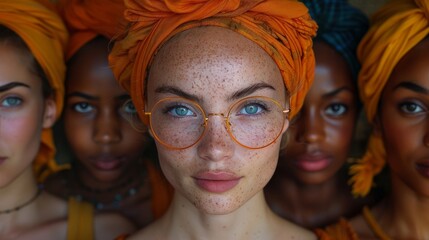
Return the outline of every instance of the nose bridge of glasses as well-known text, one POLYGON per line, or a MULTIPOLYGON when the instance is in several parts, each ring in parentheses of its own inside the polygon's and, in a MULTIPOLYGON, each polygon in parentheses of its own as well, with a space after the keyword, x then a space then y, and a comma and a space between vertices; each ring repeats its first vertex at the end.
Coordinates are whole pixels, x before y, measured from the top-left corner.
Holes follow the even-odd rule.
POLYGON ((218 116, 222 117, 227 125, 229 124, 228 117, 224 115, 226 114, 223 113, 208 113, 206 117, 205 118, 205 124, 206 126, 210 116, 218 116))

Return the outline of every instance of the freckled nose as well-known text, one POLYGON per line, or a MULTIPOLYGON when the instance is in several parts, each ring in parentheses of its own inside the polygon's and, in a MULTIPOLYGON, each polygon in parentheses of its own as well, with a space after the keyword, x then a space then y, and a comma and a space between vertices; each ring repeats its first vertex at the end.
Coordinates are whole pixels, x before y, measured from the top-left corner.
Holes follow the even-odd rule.
POLYGON ((119 142, 122 138, 120 128, 120 123, 119 116, 109 109, 97 114, 96 120, 94 122, 94 130, 93 137, 95 142, 102 144, 109 144, 119 142))
POLYGON ((212 161, 220 161, 229 159, 232 157, 235 145, 228 132, 225 126, 225 122, 222 116, 215 115, 210 117, 206 127, 206 131, 198 146, 198 153, 201 158, 212 161))

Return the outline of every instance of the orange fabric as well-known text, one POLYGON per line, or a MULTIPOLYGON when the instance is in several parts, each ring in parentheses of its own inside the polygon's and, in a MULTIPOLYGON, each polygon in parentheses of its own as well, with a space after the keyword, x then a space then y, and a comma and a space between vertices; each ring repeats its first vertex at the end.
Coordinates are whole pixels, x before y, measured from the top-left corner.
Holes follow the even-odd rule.
POLYGON ((126 32, 120 37, 116 41, 109 58, 113 71, 121 86, 129 92, 140 116, 144 120, 144 91, 146 72, 156 51, 163 43, 176 34, 187 29, 206 25, 223 27, 233 30, 255 42, 265 50, 278 65, 283 77, 287 90, 291 93, 290 105, 291 109, 290 118, 297 114, 302 105, 305 96, 313 80, 315 63, 312 48, 312 40, 318 25, 311 19, 304 4, 291 0, 215 0, 149 1, 125 0, 126 9, 125 17, 130 23, 126 32))
POLYGON ((125 29, 126 23, 123 14, 125 7, 122 0, 59 0, 59 9, 60 13, 63 18, 70 33, 70 38, 66 53, 66 59, 70 59, 74 53, 84 45, 99 35, 101 35, 109 39, 115 36, 125 29))
MULTIPOLYGON (((429 34, 429 1, 425 0, 393 0, 381 8, 373 17, 369 30, 359 45, 357 54, 362 66, 358 81, 360 92, 360 96, 365 108, 365 112, 369 122, 374 123, 381 94, 394 68, 403 56, 429 34)), ((363 158, 355 165, 351 167, 350 171, 353 176, 350 181, 353 186, 353 194, 357 196, 363 196, 367 195, 371 188, 373 181, 373 177, 381 171, 385 164, 386 160, 386 155, 382 139, 372 133, 367 150, 363 158)))
POLYGON ((339 219, 341 220, 337 223, 329 226, 324 229, 316 229, 315 232, 319 239, 324 240, 358 240, 360 239, 357 234, 352 228, 348 222, 344 219, 339 219))
MULTIPOLYGON (((0 0, 0 24, 10 29, 19 35, 25 42, 45 73, 51 86, 54 91, 57 109, 57 118, 60 114, 63 106, 65 68, 63 52, 67 43, 68 34, 64 25, 60 18, 52 11, 53 7, 47 8, 48 1, 43 1, 43 4, 35 0, 0 0)), ((54 161, 55 152, 55 148, 51 129, 44 129, 42 133, 41 144, 39 152, 34 163, 36 174, 39 178, 44 178, 47 174, 63 169, 54 161)))
POLYGON ((158 219, 165 213, 169 206, 173 196, 174 191, 172 187, 165 178, 160 170, 156 169, 150 162, 147 165, 150 184, 151 185, 152 199, 151 198, 152 206, 152 212, 154 219, 158 219))

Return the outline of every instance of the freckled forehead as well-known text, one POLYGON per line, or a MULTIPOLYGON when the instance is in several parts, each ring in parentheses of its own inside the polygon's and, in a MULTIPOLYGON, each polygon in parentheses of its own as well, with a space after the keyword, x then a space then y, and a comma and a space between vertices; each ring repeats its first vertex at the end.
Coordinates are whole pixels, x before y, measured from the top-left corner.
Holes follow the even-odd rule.
POLYGON ((150 71, 148 91, 150 91, 150 85, 163 84, 184 86, 178 83, 188 83, 192 80, 193 90, 197 91, 199 87, 202 88, 226 88, 231 89, 243 87, 245 85, 263 81, 274 86, 277 89, 284 91, 284 87, 280 72, 276 64, 266 52, 259 46, 250 40, 231 30, 223 28, 210 26, 191 29, 178 34, 164 44, 154 58, 150 71), (149 83, 153 80, 153 84, 149 83))

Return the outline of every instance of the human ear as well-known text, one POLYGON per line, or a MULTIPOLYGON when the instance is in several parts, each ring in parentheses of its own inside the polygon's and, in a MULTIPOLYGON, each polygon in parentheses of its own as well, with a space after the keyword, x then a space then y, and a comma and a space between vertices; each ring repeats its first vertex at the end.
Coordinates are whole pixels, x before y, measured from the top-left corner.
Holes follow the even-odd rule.
POLYGON ((52 127, 55 122, 56 118, 57 109, 55 101, 53 97, 49 97, 45 99, 44 103, 45 107, 44 105, 43 125, 43 128, 48 128, 52 127))

